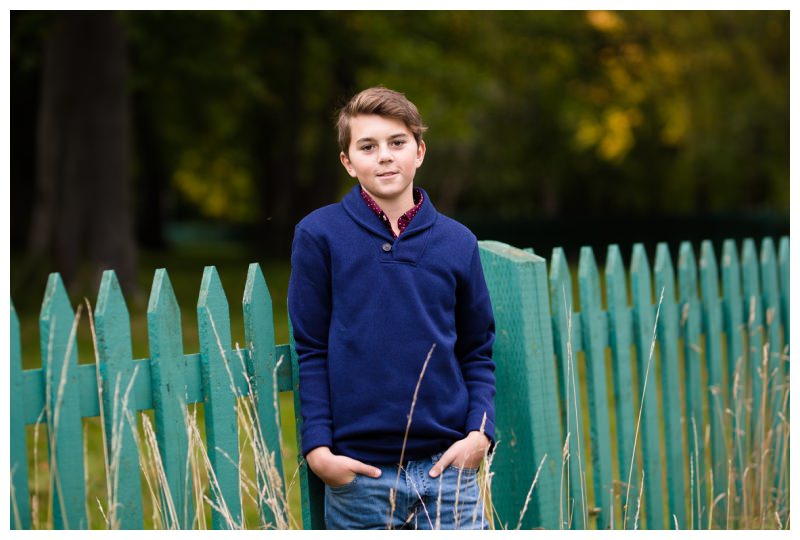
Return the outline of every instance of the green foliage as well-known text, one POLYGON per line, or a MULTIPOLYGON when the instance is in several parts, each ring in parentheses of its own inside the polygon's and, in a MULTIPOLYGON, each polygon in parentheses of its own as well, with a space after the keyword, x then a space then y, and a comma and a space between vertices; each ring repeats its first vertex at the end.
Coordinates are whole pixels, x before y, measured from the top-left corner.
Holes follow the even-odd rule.
MULTIPOLYGON (((136 12, 120 13, 128 30, 132 60, 132 91, 140 96, 138 114, 150 117, 175 198, 194 213, 235 222, 268 222, 287 228, 309 209, 335 200, 350 183, 338 163, 333 122, 334 109, 356 91, 378 83, 403 91, 417 104, 429 126, 427 162, 418 177, 444 211, 468 212, 489 206, 501 216, 553 215, 576 212, 596 215, 764 211, 787 215, 789 200, 789 12, 534 12, 136 12)), ((35 45, 56 16, 22 12, 12 18, 12 64, 30 70, 39 60, 35 45)), ((153 165, 140 155, 138 176, 150 174, 153 165)))

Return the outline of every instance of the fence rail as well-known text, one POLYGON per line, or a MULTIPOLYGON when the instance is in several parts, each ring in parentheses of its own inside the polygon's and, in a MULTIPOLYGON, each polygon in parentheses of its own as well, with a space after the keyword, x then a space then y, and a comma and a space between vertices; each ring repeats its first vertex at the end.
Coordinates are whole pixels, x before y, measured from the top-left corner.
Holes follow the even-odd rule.
MULTIPOLYGON (((741 257, 733 240, 724 242, 719 265, 710 241, 700 245, 699 266, 690 243, 680 245, 676 272, 666 244, 657 246, 652 270, 643 245, 635 245, 627 272, 618 245, 609 246, 602 274, 590 247, 580 251, 575 287, 565 252, 557 247, 548 262, 536 254, 493 241, 480 242, 481 257, 496 317, 497 448, 492 461, 493 522, 497 528, 662 528, 752 527, 750 516, 770 511, 782 525, 788 523, 789 240, 783 237, 776 251, 772 238, 764 238, 758 251, 752 238, 742 242, 741 257)), ((264 469, 282 472, 277 392, 293 390, 297 411, 297 362, 293 344, 275 345, 271 297, 259 265, 251 264, 244 293, 245 347, 231 347, 229 305, 214 266, 205 268, 197 306, 200 352, 184 354, 180 311, 166 269, 155 273, 147 314, 150 359, 132 359, 129 314, 113 270, 104 274, 94 314, 98 364, 78 364, 75 315, 58 273, 49 278, 39 319, 42 368, 22 370, 19 319, 11 304, 11 527, 32 528, 26 426, 42 422, 47 426, 53 528, 86 528, 87 520, 82 418, 103 417, 106 453, 114 463, 110 493, 108 527, 142 528, 142 496, 154 488, 139 483, 143 446, 135 417, 142 411, 154 410, 157 457, 165 481, 156 490, 165 528, 188 528, 196 523, 199 500, 191 488, 198 479, 188 466, 193 443, 186 416, 188 405, 203 403, 208 466, 215 483, 209 494, 213 528, 243 526, 239 457, 242 425, 241 399, 249 398, 257 431, 245 435, 266 458, 251 483, 258 494, 260 526, 287 526, 276 499, 285 499, 285 487, 264 469)), ((322 528, 322 485, 299 459, 303 528, 322 528)))

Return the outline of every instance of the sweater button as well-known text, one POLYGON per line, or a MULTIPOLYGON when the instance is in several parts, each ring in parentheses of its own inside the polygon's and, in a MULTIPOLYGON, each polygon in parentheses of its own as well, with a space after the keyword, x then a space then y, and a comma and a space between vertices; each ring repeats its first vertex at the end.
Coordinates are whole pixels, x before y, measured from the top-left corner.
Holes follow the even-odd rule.
POLYGON ((382 248, 384 252, 388 252, 391 251, 392 247, 390 243, 387 242, 382 245, 382 248))

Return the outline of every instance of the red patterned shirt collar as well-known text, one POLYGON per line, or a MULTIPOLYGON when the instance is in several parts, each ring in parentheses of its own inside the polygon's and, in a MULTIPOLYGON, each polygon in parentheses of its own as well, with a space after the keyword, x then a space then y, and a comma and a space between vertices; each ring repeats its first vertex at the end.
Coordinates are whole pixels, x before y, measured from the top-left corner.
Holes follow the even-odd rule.
MULTIPOLYGON (((414 206, 398 218, 398 229, 401 234, 406 228, 419 211, 423 203, 424 198, 422 192, 417 188, 413 188, 413 194, 414 206)), ((394 238, 398 238, 391 226, 389 219, 384 212, 370 195, 362 188, 360 191, 362 197, 366 204, 387 227, 394 238)))

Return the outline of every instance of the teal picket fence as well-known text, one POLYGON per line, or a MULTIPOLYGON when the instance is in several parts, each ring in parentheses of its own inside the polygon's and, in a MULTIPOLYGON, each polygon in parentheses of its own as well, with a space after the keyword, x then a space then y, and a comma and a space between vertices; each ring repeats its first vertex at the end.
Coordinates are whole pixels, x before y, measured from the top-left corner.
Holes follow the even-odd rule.
MULTIPOLYGON (((491 517, 494 528, 604 529, 747 528, 756 525, 751 516, 774 512, 778 524, 788 524, 789 240, 783 237, 776 252, 773 239, 743 241, 740 256, 734 241, 724 242, 719 265, 710 241, 701 244, 698 263, 690 243, 681 244, 676 272, 667 245, 658 245, 652 271, 643 245, 635 245, 627 271, 618 245, 608 247, 603 275, 590 248, 583 248, 576 268, 577 289, 564 250, 554 249, 549 262, 532 252, 491 241, 480 242, 481 257, 496 319, 496 450, 491 459, 491 517)), ((113 270, 104 273, 94 314, 98 363, 78 364, 74 311, 58 273, 49 277, 39 318, 42 368, 22 370, 18 316, 11 304, 11 528, 31 529, 30 452, 26 442, 26 425, 45 424, 54 529, 88 527, 82 418, 102 417, 108 464, 106 526, 127 529, 143 528, 143 497, 150 497, 164 528, 190 528, 202 521, 204 500, 193 487, 200 479, 191 463, 201 459, 212 481, 207 495, 213 529, 243 527, 243 490, 257 503, 260 528, 286 528, 290 524, 280 449, 279 392, 292 391, 297 411, 297 360, 293 344, 275 345, 271 297, 258 263, 249 267, 242 304, 245 326, 245 347, 231 347, 229 305, 214 266, 205 268, 197 306, 200 352, 184 353, 180 311, 166 269, 155 272, 147 314, 150 359, 132 358, 129 313, 113 270), (243 478, 239 457, 244 439, 256 455, 254 478, 243 478), (202 404, 204 439, 188 412, 193 404, 202 404), (153 411, 155 427, 137 426, 142 411, 153 411)), ((300 458, 288 471, 300 485, 302 528, 323 529, 322 484, 300 458)))

